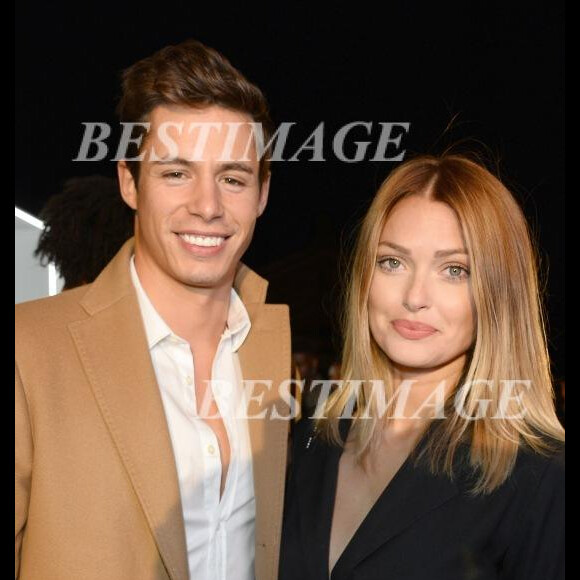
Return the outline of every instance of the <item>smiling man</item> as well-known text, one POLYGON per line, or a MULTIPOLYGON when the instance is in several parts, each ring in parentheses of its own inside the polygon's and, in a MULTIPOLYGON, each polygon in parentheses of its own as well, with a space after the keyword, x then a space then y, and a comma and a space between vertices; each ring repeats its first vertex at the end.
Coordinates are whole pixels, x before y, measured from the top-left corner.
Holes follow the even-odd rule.
POLYGON ((135 234, 93 283, 49 299, 22 304, 16 310, 16 576, 21 578, 194 579, 274 580, 277 573, 285 474, 288 421, 270 419, 270 410, 279 405, 277 385, 290 377, 290 336, 287 306, 264 304, 267 283, 239 261, 252 239, 255 223, 267 204, 270 177, 268 157, 260 155, 251 128, 259 123, 267 139, 272 134, 264 95, 216 52, 192 40, 162 50, 124 71, 120 121, 136 125, 131 154, 117 164, 122 197, 135 212, 135 234), (245 414, 250 398, 261 400, 266 419, 252 420, 245 414), (271 381, 256 398, 243 387, 271 381))

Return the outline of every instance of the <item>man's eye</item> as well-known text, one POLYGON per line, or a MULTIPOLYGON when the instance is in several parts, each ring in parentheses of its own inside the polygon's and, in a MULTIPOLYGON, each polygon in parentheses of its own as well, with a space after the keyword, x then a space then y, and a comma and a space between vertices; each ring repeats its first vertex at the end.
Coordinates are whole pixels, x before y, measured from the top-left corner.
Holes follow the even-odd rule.
POLYGON ((227 176, 223 178, 224 182, 228 185, 239 186, 243 186, 244 184, 243 182, 233 177, 227 176))
POLYGON ((175 180, 179 180, 183 179, 185 176, 184 172, 178 171, 170 171, 172 172, 167 172, 163 173, 163 177, 169 179, 175 180))

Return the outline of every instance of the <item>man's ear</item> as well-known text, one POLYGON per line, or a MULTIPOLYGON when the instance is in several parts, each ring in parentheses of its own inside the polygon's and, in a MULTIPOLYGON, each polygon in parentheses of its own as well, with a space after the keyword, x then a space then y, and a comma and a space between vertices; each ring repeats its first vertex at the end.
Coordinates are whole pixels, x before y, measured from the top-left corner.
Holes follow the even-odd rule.
POLYGON ((137 188, 133 177, 125 161, 119 161, 117 165, 117 169, 121 195, 126 204, 134 210, 137 210, 137 188))
POLYGON ((258 217, 261 216, 265 209, 267 204, 269 192, 271 173, 268 174, 262 183, 260 189, 259 198, 258 213, 258 217))

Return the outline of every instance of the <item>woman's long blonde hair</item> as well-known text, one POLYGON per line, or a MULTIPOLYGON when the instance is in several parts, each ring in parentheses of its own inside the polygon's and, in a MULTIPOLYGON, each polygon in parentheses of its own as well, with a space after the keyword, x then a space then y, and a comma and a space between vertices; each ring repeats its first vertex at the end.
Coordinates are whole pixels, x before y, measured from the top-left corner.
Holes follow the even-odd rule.
POLYGON ((476 416, 480 400, 491 400, 483 418, 471 420, 453 412, 433 427, 426 448, 434 472, 442 471, 453 477, 453 460, 459 443, 466 442, 470 445, 470 460, 478 475, 472 492, 488 493, 505 481, 512 469, 520 446, 525 445, 537 452, 547 453, 554 447, 553 442, 564 440, 564 431, 556 416, 542 304, 538 281, 539 257, 532 243, 527 222, 516 200, 501 182, 481 165, 464 156, 447 154, 440 157, 424 156, 407 161, 394 170, 380 187, 362 223, 350 269, 343 313, 343 388, 333 393, 317 426, 326 438, 338 444, 342 443, 338 427, 340 417, 347 406, 356 400, 352 429, 354 447, 360 459, 367 452, 379 424, 376 402, 365 395, 365 390, 355 389, 356 381, 384 380, 386 401, 390 401, 395 393, 389 360, 373 338, 369 328, 368 302, 370 285, 376 262, 379 239, 385 223, 396 204, 405 197, 419 194, 447 204, 457 215, 469 253, 471 277, 470 281, 476 312, 476 338, 469 352, 461 378, 448 400, 448 405, 462 385, 472 385, 461 390, 466 417, 476 416), (525 416, 518 418, 492 418, 500 406, 498 387, 490 389, 483 380, 497 387, 503 380, 530 380, 530 388, 523 393, 525 416), (370 412, 370 418, 360 418, 365 409, 370 412))

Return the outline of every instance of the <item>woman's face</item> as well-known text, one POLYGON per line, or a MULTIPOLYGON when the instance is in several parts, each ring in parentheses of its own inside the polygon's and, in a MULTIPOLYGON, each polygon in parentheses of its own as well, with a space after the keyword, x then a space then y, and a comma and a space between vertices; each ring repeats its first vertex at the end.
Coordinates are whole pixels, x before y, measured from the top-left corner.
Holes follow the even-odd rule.
POLYGON ((369 299, 369 322, 372 335, 382 350, 400 370, 428 370, 456 364, 461 357, 465 361, 466 353, 474 339, 475 313, 469 276, 469 260, 458 220, 453 210, 446 204, 414 195, 402 200, 396 205, 386 222, 381 233, 375 267, 371 283, 369 299))

